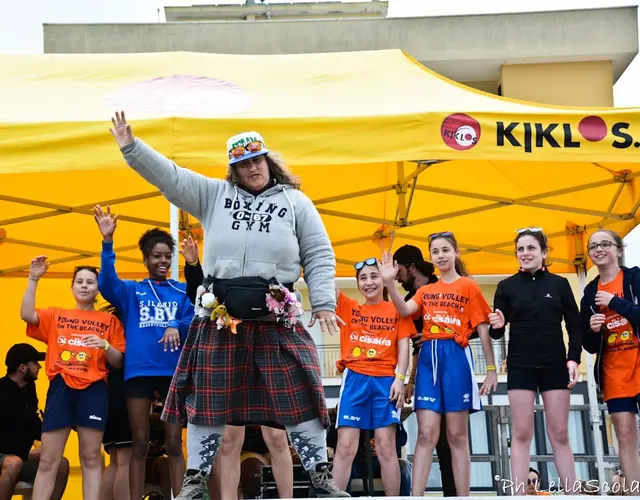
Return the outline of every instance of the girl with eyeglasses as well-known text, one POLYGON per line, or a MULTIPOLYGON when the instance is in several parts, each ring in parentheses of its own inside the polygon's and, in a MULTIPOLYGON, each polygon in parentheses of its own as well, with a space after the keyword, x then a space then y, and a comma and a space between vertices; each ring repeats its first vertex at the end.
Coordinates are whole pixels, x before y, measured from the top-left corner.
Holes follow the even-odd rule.
POLYGON ((422 336, 425 340, 420 352, 416 377, 414 406, 418 421, 418 437, 414 454, 412 485, 412 495, 423 497, 432 463, 434 449, 440 436, 440 424, 443 413, 446 419, 447 436, 451 451, 456 491, 459 496, 469 496, 471 463, 468 436, 468 414, 481 410, 480 395, 485 395, 497 387, 497 377, 491 340, 488 333, 490 309, 477 283, 469 277, 465 267, 460 259, 456 239, 451 231, 429 235, 429 248, 432 262, 440 275, 440 281, 421 287, 407 303, 393 284, 399 268, 389 252, 384 255, 381 273, 394 305, 402 317, 422 317, 424 323, 422 336), (472 356, 469 346, 469 337, 474 331, 478 332, 487 364, 487 374, 480 392, 475 379, 472 356))
POLYGON ((580 318, 576 302, 568 280, 548 271, 546 261, 549 249, 546 236, 540 228, 518 229, 515 241, 515 251, 520 267, 517 273, 499 283, 494 296, 494 312, 489 315, 491 324, 490 335, 494 340, 504 336, 506 323, 511 326, 507 362, 507 392, 513 417, 511 444, 511 469, 516 495, 525 495, 525 486, 530 460, 530 447, 534 431, 534 405, 537 392, 541 394, 545 409, 547 432, 553 451, 554 461, 563 485, 568 492, 579 491, 572 452, 569 444, 568 425, 571 389, 576 385, 581 354, 580 318), (569 336, 569 350, 565 346, 562 325, 563 319, 569 336))
POLYGON ((640 270, 637 266, 631 269, 623 266, 624 248, 622 240, 615 232, 601 229, 593 233, 588 241, 589 258, 597 266, 598 276, 587 285, 581 302, 582 344, 587 353, 598 354, 595 369, 595 377, 612 418, 619 446, 620 465, 631 484, 640 484, 640 460, 637 449, 638 431, 636 416, 640 402, 640 307, 638 302, 640 295, 640 270))
POLYGON ((358 450, 361 430, 373 430, 376 442, 376 452, 380 465, 381 474, 386 496, 398 496, 400 489, 400 471, 396 447, 396 430, 401 418, 403 402, 404 383, 409 361, 409 339, 417 332, 410 318, 401 317, 393 304, 384 300, 384 285, 377 259, 371 258, 355 264, 358 289, 365 299, 364 305, 348 297, 336 286, 336 294, 338 298, 337 313, 345 322, 340 333, 341 359, 337 363, 338 370, 343 374, 343 378, 336 420, 338 438, 334 461, 334 477, 339 488, 346 489, 351 473, 352 464, 358 450))
POLYGON ((83 498, 89 500, 99 500, 102 471, 100 460, 103 434, 108 414, 107 363, 115 367, 121 367, 125 348, 123 326, 115 316, 95 309, 96 298, 98 294, 98 269, 88 266, 79 266, 74 270, 71 288, 75 301, 74 309, 55 308, 36 308, 36 291, 38 283, 49 267, 46 256, 38 256, 31 261, 29 279, 21 304, 21 319, 27 323, 27 336, 48 344, 45 360, 46 374, 50 381, 42 426, 41 455, 35 480, 32 498, 38 500, 49 500, 53 492, 57 473, 70 432, 74 427, 77 431, 79 440, 83 498))

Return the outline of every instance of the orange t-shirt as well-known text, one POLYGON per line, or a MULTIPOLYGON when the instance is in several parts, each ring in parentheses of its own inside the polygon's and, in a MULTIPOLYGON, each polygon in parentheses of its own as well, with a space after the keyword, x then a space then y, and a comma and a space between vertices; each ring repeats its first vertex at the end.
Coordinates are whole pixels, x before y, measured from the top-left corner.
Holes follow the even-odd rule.
POLYGON ((422 316, 423 322, 423 338, 427 340, 436 339, 454 339, 459 336, 462 345, 468 342, 468 338, 480 324, 489 322, 488 317, 491 310, 483 296, 477 283, 469 277, 462 277, 451 283, 443 283, 442 281, 422 286, 411 299, 418 305, 418 310, 414 316, 415 320, 422 316))
MULTIPOLYGON (((606 316, 604 346, 602 357, 602 378, 603 396, 605 401, 613 398, 634 397, 640 393, 640 344, 631 324, 623 317, 611 309, 603 307, 601 311, 606 316)), ((605 291, 613 294, 618 297, 623 298, 623 274, 622 269, 612 282, 605 284, 598 283, 598 291, 605 291)))
POLYGON ((48 344, 44 369, 50 381, 59 373, 68 386, 75 389, 83 389, 99 380, 106 380, 108 373, 106 365, 106 352, 101 349, 84 347, 83 338, 90 335, 96 335, 108 341, 112 347, 121 352, 125 350, 124 330, 120 321, 114 315, 99 311, 70 310, 57 308, 36 309, 39 319, 39 326, 27 325, 27 336, 48 344))
POLYGON ((361 304, 341 293, 338 299, 337 314, 347 324, 341 327, 341 335, 340 342, 342 359, 336 363, 340 372, 347 368, 363 375, 378 376, 394 376, 398 360, 398 342, 402 339, 410 337, 416 334, 415 326, 410 318, 402 318, 391 302, 383 302, 376 305, 361 304))

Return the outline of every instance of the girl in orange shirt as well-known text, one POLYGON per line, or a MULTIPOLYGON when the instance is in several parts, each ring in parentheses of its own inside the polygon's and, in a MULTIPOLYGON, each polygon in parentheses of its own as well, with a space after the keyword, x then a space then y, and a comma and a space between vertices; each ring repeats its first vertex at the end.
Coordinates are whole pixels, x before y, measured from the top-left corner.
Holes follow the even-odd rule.
POLYGON ((399 267, 389 252, 384 255, 381 272, 391 298, 401 316, 422 317, 424 323, 423 332, 424 343, 419 355, 415 391, 415 406, 418 422, 418 437, 414 455, 412 485, 412 495, 423 497, 432 462, 433 452, 439 438, 441 415, 445 414, 448 440, 450 445, 456 489, 458 496, 469 496, 471 463, 468 436, 468 414, 481 409, 480 396, 488 393, 497 387, 497 377, 491 340, 488 334, 490 309, 477 283, 468 277, 465 267, 459 258, 457 243, 452 232, 432 233, 429 237, 429 248, 432 262, 440 275, 440 281, 421 287, 407 303, 393 284, 399 267), (487 374, 480 392, 475 379, 471 351, 468 345, 470 336, 476 329, 480 337, 487 364, 487 374))
POLYGON ((21 317, 27 324, 27 336, 48 344, 45 363, 50 386, 48 391, 42 428, 42 451, 33 491, 33 500, 50 500, 56 475, 70 431, 75 427, 79 435, 80 455, 83 483, 83 499, 88 500, 99 500, 102 470, 100 461, 102 438, 108 412, 107 385, 107 362, 115 367, 121 367, 125 346, 123 326, 115 316, 95 309, 95 303, 98 292, 98 272, 96 268, 85 266, 77 267, 74 272, 71 289, 76 301, 75 309, 50 308, 46 309, 35 309, 35 298, 38 281, 47 271, 49 264, 45 255, 31 260, 29 280, 21 305, 21 317))
MULTIPOLYGON (((582 343, 586 352, 598 354, 595 369, 595 377, 612 418, 619 446, 620 464, 630 485, 640 485, 640 458, 637 451, 638 435, 636 415, 640 406, 640 308, 640 270, 637 266, 631 269, 622 266, 624 252, 622 240, 615 232, 601 229, 592 234, 588 242, 589 257, 598 269, 598 276, 586 286, 581 303, 582 343)), ((632 490, 631 495, 639 494, 637 490, 632 490)))
POLYGON ((344 373, 336 421, 338 439, 334 460, 333 474, 338 487, 345 491, 350 477, 352 464, 358 449, 361 430, 374 430, 377 456, 379 460, 386 496, 398 496, 400 488, 400 471, 396 447, 396 430, 400 420, 403 403, 404 382, 409 360, 409 338, 416 334, 415 326, 410 319, 401 317, 392 303, 383 300, 384 286, 376 257, 355 264, 358 289, 366 299, 363 305, 341 293, 336 285, 337 305, 337 314, 346 324, 340 328, 341 359, 337 364, 339 371, 344 373))

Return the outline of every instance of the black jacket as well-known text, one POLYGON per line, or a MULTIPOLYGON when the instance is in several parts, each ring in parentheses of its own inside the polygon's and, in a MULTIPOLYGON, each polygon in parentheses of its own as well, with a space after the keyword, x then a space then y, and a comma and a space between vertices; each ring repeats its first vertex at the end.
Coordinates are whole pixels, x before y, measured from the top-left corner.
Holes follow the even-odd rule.
POLYGON ((22 389, 16 383, 7 376, 0 378, 0 454, 8 454, 15 455, 26 461, 34 442, 41 439, 42 422, 39 415, 37 394, 34 381, 29 383, 22 389))
MULTIPOLYGON (((595 313, 600 312, 600 307, 595 305, 595 296, 598 290, 599 275, 586 286, 581 303, 581 315, 582 345, 587 352, 598 355, 594 369, 595 381, 600 384, 601 377, 601 366, 600 362, 605 335, 601 332, 593 332, 590 327, 590 317, 595 313)), ((623 288, 624 298, 614 297, 608 307, 628 320, 632 326, 635 334, 640 338, 640 308, 639 304, 640 284, 640 267, 629 268, 622 267, 623 275, 623 288)))
POLYGON ((186 293, 192 304, 196 305, 195 304, 197 294, 197 290, 200 285, 202 285, 204 277, 203 271, 201 265, 198 260, 195 265, 190 264, 186 263, 184 268, 185 278, 187 284, 186 293))
MULTIPOLYGON (((507 367, 540 368, 564 368, 568 359, 580 363, 581 353, 581 328, 579 311, 572 291, 567 279, 544 270, 540 270, 533 274, 522 271, 500 282, 495 293, 493 306, 504 314, 505 320, 510 326, 510 337, 507 361, 507 367), (568 354, 565 346, 562 325, 563 318, 569 337, 569 345, 568 354)), ((500 339, 504 334, 505 328, 497 329, 490 328, 490 334, 493 339, 500 339)))

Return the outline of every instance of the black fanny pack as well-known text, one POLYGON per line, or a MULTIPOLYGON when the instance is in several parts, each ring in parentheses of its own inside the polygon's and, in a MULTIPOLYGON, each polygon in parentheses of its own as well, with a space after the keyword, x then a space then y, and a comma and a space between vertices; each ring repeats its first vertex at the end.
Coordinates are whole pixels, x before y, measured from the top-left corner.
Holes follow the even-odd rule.
MULTIPOLYGON (((269 292, 269 285, 278 285, 279 283, 274 277, 268 280, 260 277, 240 277, 238 278, 213 280, 213 292, 220 304, 224 304, 230 316, 242 320, 249 320, 264 317, 270 314, 269 308, 266 303, 266 297, 269 292)), ((283 285, 293 292, 293 283, 283 285)))

